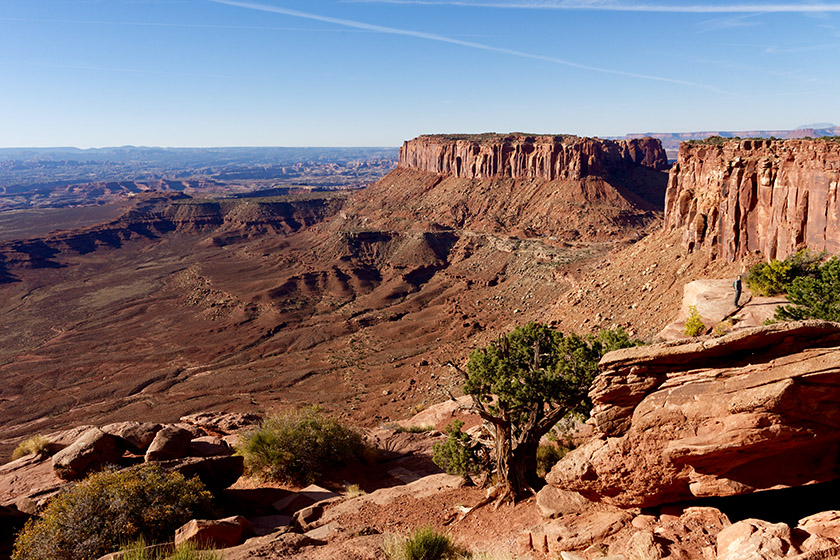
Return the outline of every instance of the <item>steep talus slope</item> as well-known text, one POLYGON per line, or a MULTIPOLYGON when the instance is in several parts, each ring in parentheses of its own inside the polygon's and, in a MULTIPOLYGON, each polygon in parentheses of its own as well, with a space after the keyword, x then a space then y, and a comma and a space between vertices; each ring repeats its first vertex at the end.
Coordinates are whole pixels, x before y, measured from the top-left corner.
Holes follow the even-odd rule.
MULTIPOLYGON (((412 408, 441 400, 439 385, 452 388, 460 384, 445 364, 519 323, 545 317, 556 297, 570 287, 566 271, 607 253, 618 241, 637 238, 659 217, 655 208, 606 176, 582 174, 579 179, 511 178, 503 174, 485 179, 458 178, 403 166, 378 184, 343 201, 316 197, 305 201, 200 201, 188 199, 138 205, 122 219, 103 226, 6 244, 2 251, 5 279, 0 313, 11 319, 0 330, 0 425, 9 445, 22 436, 58 426, 152 416, 163 419, 210 408, 253 411, 313 401, 368 425, 404 415, 412 408), (501 215, 487 218, 490 207, 501 215)), ((618 176, 633 177, 635 166, 658 177, 659 199, 664 198, 664 173, 627 161, 618 176)), ((591 169, 607 166, 586 156, 591 169)))
POLYGON ((706 143, 681 145, 678 161, 671 170, 666 205, 666 230, 683 232, 683 242, 688 251, 704 249, 710 256, 732 261, 759 250, 766 258, 783 258, 803 247, 835 253, 840 251, 840 212, 837 189, 840 178, 840 142, 829 139, 814 140, 733 140, 714 145, 706 143))
POLYGON ((617 324, 631 326, 640 336, 649 336, 671 322, 679 309, 684 285, 698 278, 734 278, 756 262, 773 258, 782 258, 803 247, 835 253, 840 252, 840 215, 837 204, 837 186, 840 181, 840 142, 830 139, 812 140, 731 140, 720 143, 684 143, 678 160, 671 170, 666 197, 665 228, 624 250, 613 252, 596 265, 598 272, 577 271, 568 278, 576 287, 560 298, 552 313, 564 329, 580 331, 617 324))

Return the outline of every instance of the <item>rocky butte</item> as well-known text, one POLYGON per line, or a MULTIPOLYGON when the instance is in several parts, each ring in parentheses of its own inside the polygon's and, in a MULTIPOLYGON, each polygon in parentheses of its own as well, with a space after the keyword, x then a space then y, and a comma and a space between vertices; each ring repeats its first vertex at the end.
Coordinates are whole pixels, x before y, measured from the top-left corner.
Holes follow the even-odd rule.
POLYGON ((666 201, 666 231, 683 231, 685 247, 690 251, 704 249, 712 256, 732 261, 758 250, 766 259, 786 257, 804 246, 816 251, 825 250, 832 254, 840 251, 840 211, 837 192, 840 181, 840 142, 833 139, 779 141, 758 139, 692 143, 682 143, 676 164, 671 169, 666 201))
POLYGON ((475 232, 503 234, 526 238, 558 238, 564 240, 600 241, 624 237, 659 219, 664 201, 666 156, 658 140, 644 139, 619 142, 572 136, 551 136, 483 134, 422 136, 406 142, 401 149, 398 168, 383 179, 354 198, 344 214, 351 217, 362 216, 367 226, 372 223, 388 227, 438 229, 442 227, 475 232))
POLYGON ((404 143, 399 154, 399 167, 410 168, 462 178, 483 179, 501 176, 517 179, 541 178, 551 181, 561 179, 580 179, 588 175, 602 176, 629 170, 632 166, 642 166, 661 171, 668 167, 667 157, 659 141, 651 138, 616 141, 563 135, 559 136, 514 134, 508 135, 485 134, 481 135, 424 135, 404 143))

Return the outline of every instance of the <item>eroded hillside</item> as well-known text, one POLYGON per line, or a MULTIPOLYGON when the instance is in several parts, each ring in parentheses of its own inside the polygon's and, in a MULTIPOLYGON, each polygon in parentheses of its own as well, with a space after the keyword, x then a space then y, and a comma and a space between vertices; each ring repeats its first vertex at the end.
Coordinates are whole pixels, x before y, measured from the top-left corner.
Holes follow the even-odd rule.
MULTIPOLYGON (((443 362, 463 356, 501 331, 528 320, 551 320, 553 303, 574 285, 574 276, 620 244, 633 241, 659 225, 660 210, 627 189, 627 177, 648 176, 659 181, 646 187, 664 199, 665 174, 629 158, 618 166, 600 161, 596 140, 577 139, 567 149, 586 151, 587 169, 557 180, 535 177, 458 178, 404 165, 375 186, 347 198, 222 202, 162 199, 138 205, 122 218, 106 225, 4 244, 2 248, 2 332, 0 422, 7 447, 21 436, 73 424, 140 418, 173 419, 185 413, 209 409, 262 410, 312 401, 368 425, 406 415, 412 408, 441 400, 440 388, 459 385, 443 362)), ((650 143, 644 160, 659 161, 657 144, 650 143)))

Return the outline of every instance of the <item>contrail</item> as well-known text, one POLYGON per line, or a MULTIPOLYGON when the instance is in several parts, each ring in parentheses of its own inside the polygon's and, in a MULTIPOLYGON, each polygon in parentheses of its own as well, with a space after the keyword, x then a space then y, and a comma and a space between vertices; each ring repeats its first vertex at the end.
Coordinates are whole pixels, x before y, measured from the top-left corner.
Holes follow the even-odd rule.
POLYGON ((209 0, 216 3, 255 10, 280 14, 306 19, 334 24, 346 27, 387 34, 413 37, 428 40, 531 59, 543 61, 589 71, 668 83, 704 89, 726 94, 730 93, 708 85, 664 77, 612 69, 582 64, 550 56, 529 53, 462 40, 436 34, 390 27, 302 12, 295 10, 262 4, 235 0, 209 0))
POLYGON ((676 5, 638 4, 614 2, 577 0, 545 1, 507 1, 495 2, 483 0, 472 1, 468 0, 348 0, 359 3, 386 3, 391 4, 453 6, 512 9, 577 10, 669 13, 690 13, 707 14, 730 13, 819 13, 840 12, 840 4, 751 4, 693 5, 680 6, 676 5))

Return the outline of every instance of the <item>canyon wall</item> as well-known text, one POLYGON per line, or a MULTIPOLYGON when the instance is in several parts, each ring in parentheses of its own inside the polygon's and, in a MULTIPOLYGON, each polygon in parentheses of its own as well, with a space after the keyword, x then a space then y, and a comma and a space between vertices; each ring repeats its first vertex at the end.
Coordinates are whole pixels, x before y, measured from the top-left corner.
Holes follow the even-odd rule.
POLYGON ((633 236, 661 219, 667 182, 665 153, 657 139, 643 139, 620 142, 570 136, 542 136, 484 134, 422 136, 403 143, 397 168, 380 181, 353 196, 342 213, 357 228, 399 229, 408 224, 415 229, 452 229, 530 238, 547 237, 569 240, 603 241, 633 236))
POLYGON ((517 179, 576 180, 588 176, 604 176, 630 167, 643 166, 658 170, 667 169, 667 158, 658 139, 647 138, 617 141, 569 136, 544 136, 484 134, 480 135, 424 135, 404 143, 399 154, 399 167, 409 168, 467 179, 482 179, 500 177, 517 179))
POLYGON ((766 259, 783 258, 803 247, 835 253, 840 252, 840 210, 838 204, 837 188, 840 181, 840 142, 831 139, 803 140, 732 140, 717 144, 703 143, 681 144, 678 161, 671 169, 666 196, 666 231, 684 231, 684 245, 688 251, 705 250, 712 257, 733 261, 758 250, 766 259))

